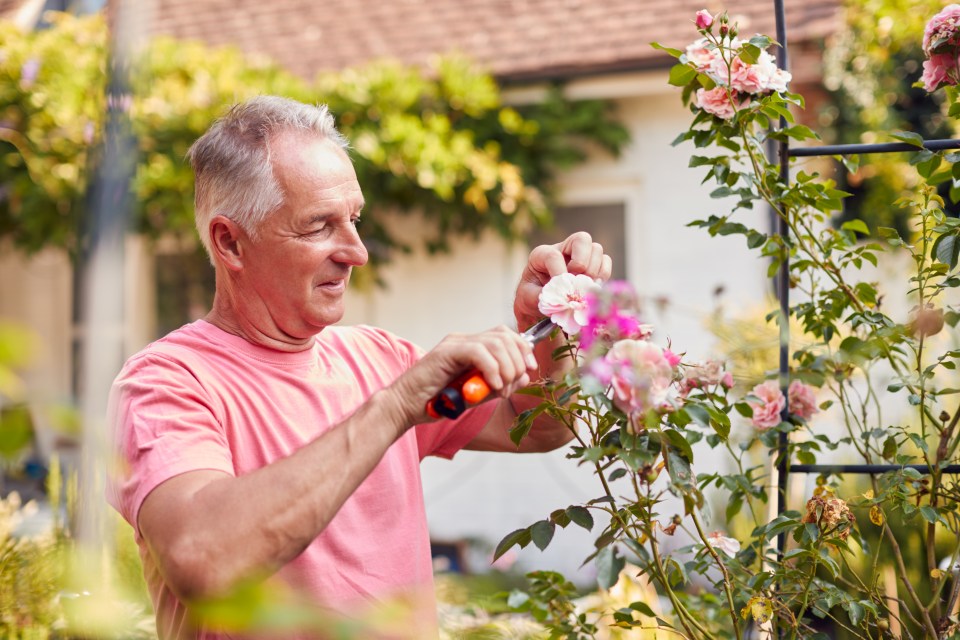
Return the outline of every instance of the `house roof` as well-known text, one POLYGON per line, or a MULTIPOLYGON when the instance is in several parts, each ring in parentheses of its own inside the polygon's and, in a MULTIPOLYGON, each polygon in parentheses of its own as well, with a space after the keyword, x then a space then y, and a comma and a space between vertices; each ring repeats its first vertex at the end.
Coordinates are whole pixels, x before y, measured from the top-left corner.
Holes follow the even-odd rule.
MULTIPOLYGON (((722 10, 715 0, 154 0, 150 31, 183 39, 198 39, 213 45, 232 43, 249 53, 264 54, 298 75, 311 79, 317 72, 356 65, 378 58, 393 58, 410 64, 426 64, 435 53, 460 52, 476 60, 504 82, 521 82, 666 67, 671 60, 649 46, 654 41, 681 48, 695 36, 692 20, 698 9, 722 10)), ((789 42, 810 42, 832 31, 839 16, 840 0, 785 0, 789 42)), ((743 34, 760 32, 774 36, 774 0, 731 0, 725 6, 743 34)))

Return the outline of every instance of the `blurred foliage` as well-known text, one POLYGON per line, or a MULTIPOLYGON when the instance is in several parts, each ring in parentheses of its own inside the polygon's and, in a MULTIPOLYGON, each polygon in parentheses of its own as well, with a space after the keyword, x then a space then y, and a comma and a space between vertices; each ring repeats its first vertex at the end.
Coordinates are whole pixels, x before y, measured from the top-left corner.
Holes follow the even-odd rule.
MULTIPOLYGON (((605 102, 568 102, 556 88, 543 103, 521 108, 504 107, 495 81, 462 59, 442 59, 426 71, 385 62, 322 76, 310 84, 262 58, 245 57, 237 50, 157 37, 143 48, 133 79, 133 99, 128 108, 141 153, 132 189, 137 203, 132 227, 153 238, 169 233, 193 239, 192 171, 183 159, 188 147, 231 104, 262 93, 280 94, 303 101, 328 103, 353 145, 353 155, 369 207, 362 230, 375 265, 386 261, 394 249, 409 250, 383 223, 384 213, 397 212, 423 214, 433 230, 422 240, 429 251, 445 250, 451 234, 477 234, 488 227, 507 239, 520 239, 534 226, 547 224, 554 173, 585 158, 584 140, 614 153, 627 141, 627 131, 615 121, 605 102)), ((27 251, 54 246, 78 252, 78 229, 87 209, 85 195, 101 141, 108 38, 103 18, 51 14, 52 28, 23 34, 13 24, 0 22, 0 234, 27 251)))
MULTIPOLYGON (((941 0, 845 0, 846 27, 829 38, 824 51, 824 83, 831 96, 830 104, 823 108, 821 116, 825 139, 832 143, 868 143, 891 142, 890 133, 900 130, 914 131, 927 139, 951 138, 955 135, 955 124, 946 117, 943 92, 930 94, 911 85, 920 77, 924 57, 921 46, 925 22, 943 7, 941 0)), ((854 173, 838 172, 841 188, 854 194, 846 202, 840 222, 861 217, 872 230, 881 226, 895 228, 906 238, 913 232, 907 221, 911 212, 891 205, 918 185, 918 173, 908 164, 909 154, 862 155, 859 167, 854 173)), ((960 201, 960 191, 947 183, 941 187, 941 195, 960 201)), ((954 205, 946 209, 955 216, 958 208, 954 205)))

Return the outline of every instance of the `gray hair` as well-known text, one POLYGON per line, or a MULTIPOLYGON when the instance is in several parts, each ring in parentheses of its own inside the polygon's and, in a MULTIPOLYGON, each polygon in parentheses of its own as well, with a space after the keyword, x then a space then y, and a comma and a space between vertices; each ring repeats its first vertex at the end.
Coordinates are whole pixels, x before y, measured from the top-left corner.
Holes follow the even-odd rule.
POLYGON ((283 204, 284 194, 274 175, 271 159, 270 141, 279 134, 287 132, 302 132, 328 139, 342 148, 348 148, 348 141, 335 127, 334 120, 326 105, 309 105, 286 98, 274 96, 260 96, 234 106, 192 145, 187 155, 195 173, 195 221, 202 243, 212 261, 209 221, 216 215, 222 215, 234 221, 248 233, 255 237, 260 223, 283 204))

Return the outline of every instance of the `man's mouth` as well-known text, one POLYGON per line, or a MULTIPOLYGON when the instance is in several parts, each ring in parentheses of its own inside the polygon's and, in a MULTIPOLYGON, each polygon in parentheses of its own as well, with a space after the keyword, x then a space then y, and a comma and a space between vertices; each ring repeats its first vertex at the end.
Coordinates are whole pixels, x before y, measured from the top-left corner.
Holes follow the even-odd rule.
POLYGON ((336 292, 343 291, 346 286, 346 279, 342 278, 323 282, 316 286, 321 289, 332 292, 336 292))

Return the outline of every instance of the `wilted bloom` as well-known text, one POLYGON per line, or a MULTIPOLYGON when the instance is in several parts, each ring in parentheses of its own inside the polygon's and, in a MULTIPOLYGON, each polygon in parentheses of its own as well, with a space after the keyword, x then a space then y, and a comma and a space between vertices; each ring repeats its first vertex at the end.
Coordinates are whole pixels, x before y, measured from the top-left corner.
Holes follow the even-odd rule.
POLYGON ((704 9, 697 11, 695 21, 698 29, 708 29, 712 26, 714 19, 711 13, 704 9))
POLYGON ((846 502, 839 498, 827 494, 823 495, 816 495, 807 502, 806 509, 802 522, 816 524, 822 533, 829 533, 845 540, 848 536, 851 528, 856 521, 846 502))
POLYGON ((590 277, 582 274, 576 274, 565 273, 553 277, 543 288, 540 294, 538 307, 541 313, 547 316, 565 332, 569 335, 576 335, 588 322, 587 303, 588 294, 599 289, 599 285, 590 277))
POLYGON ((932 304, 928 303, 922 308, 914 308, 912 311, 912 318, 909 325, 910 330, 915 336, 922 337, 929 337, 937 334, 942 330, 945 322, 943 309, 935 308, 932 304))
POLYGON ((928 92, 932 92, 941 87, 947 85, 956 85, 957 63, 956 57, 952 54, 932 54, 929 58, 923 62, 923 72, 921 78, 924 88, 928 92))
POLYGON ((732 375, 729 371, 725 371, 723 363, 716 360, 707 360, 706 362, 690 365, 684 369, 684 376, 680 388, 681 395, 685 397, 693 389, 713 387, 719 384, 728 389, 733 387, 733 380, 732 375))
POLYGON ((960 34, 960 5, 950 4, 934 16, 926 25, 923 40, 923 51, 928 55, 947 52, 958 45, 958 34, 960 34))
POLYGON ((616 342, 603 359, 609 367, 610 383, 613 389, 613 400, 615 405, 630 416, 650 410, 666 411, 673 408, 674 404, 672 384, 675 371, 663 349, 647 341, 627 339, 616 342))
POLYGON ((739 541, 733 538, 725 537, 721 531, 716 531, 708 535, 710 546, 717 550, 722 551, 732 558, 741 550, 741 545, 739 541))
POLYGON ((776 380, 770 380, 755 386, 750 393, 758 399, 747 401, 753 409, 752 423, 757 428, 763 430, 775 427, 781 422, 780 415, 785 406, 785 399, 776 380))
POLYGON ((804 420, 808 420, 819 410, 816 403, 815 393, 812 387, 798 380, 793 380, 789 386, 788 391, 789 410, 791 414, 795 415, 804 420))
POLYGON ((589 292, 587 296, 587 321, 580 334, 580 346, 585 349, 590 349, 598 340, 607 345, 622 339, 645 339, 649 337, 652 327, 641 324, 638 317, 639 307, 635 291, 629 284, 623 281, 609 281, 602 288, 589 292))

